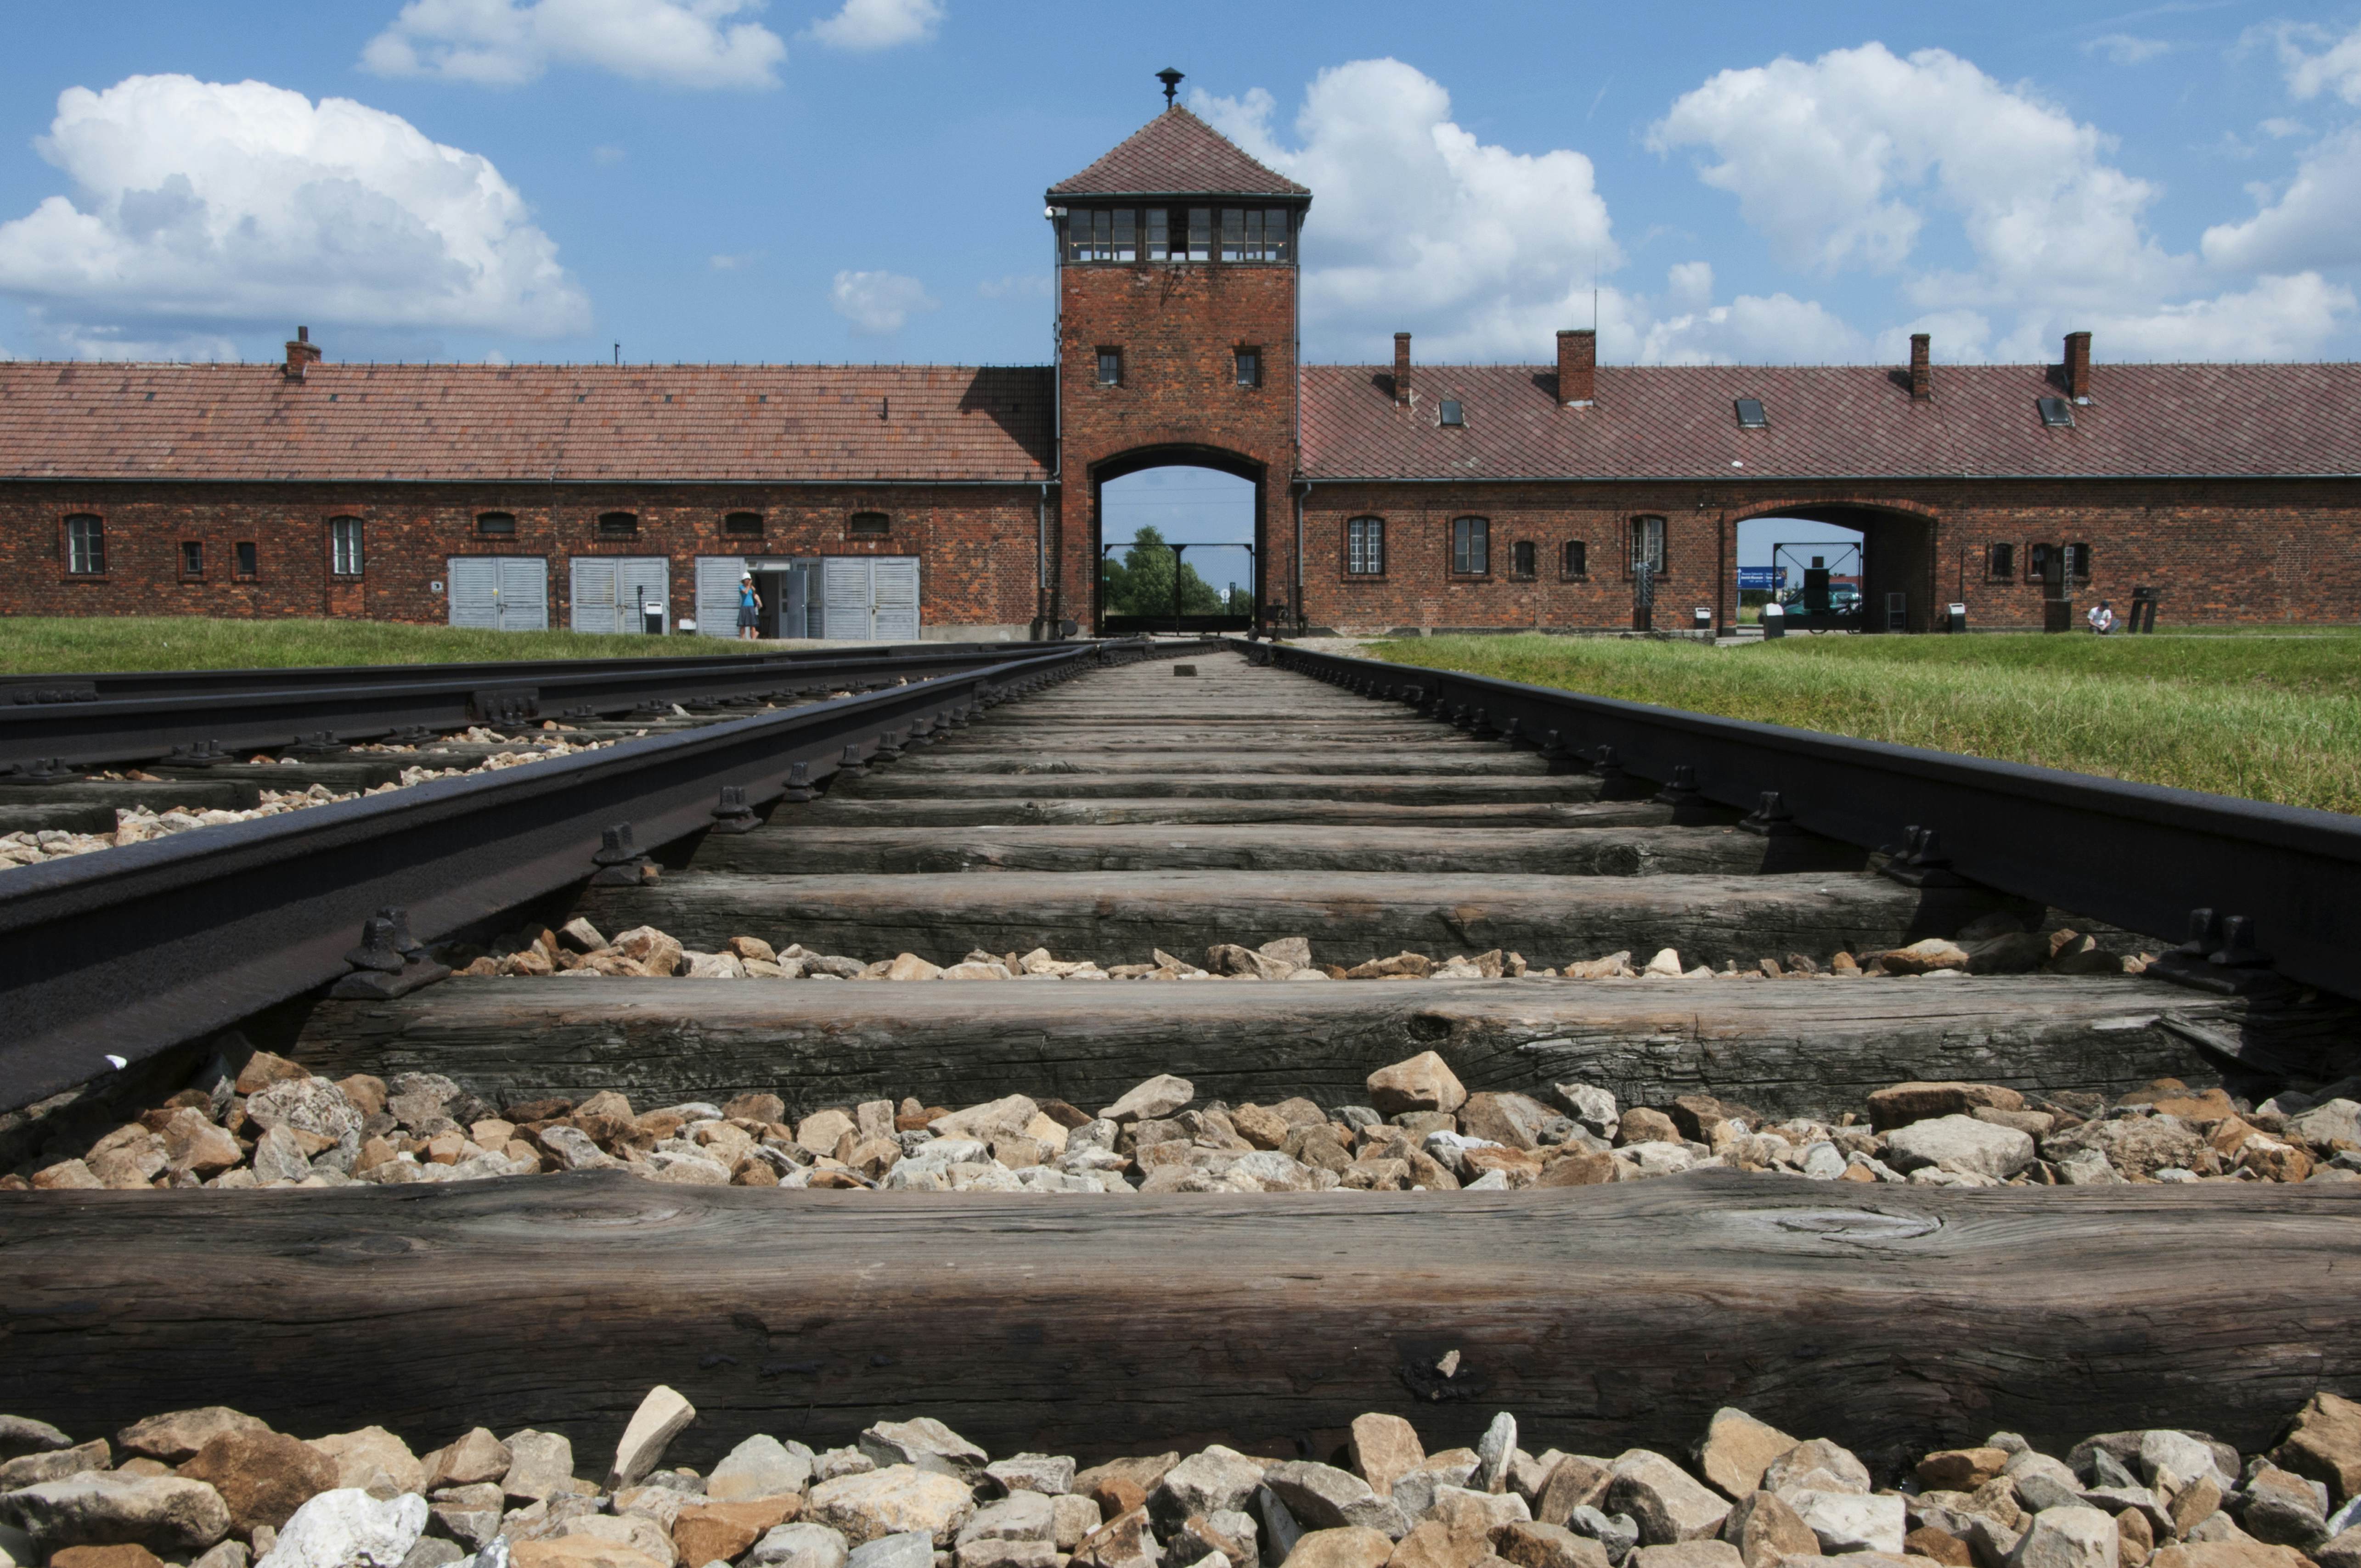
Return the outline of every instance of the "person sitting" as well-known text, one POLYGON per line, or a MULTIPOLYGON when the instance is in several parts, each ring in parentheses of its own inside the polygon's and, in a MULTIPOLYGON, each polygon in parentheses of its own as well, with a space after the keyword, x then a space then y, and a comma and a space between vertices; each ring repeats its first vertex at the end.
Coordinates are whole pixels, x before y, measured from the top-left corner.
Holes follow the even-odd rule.
POLYGON ((2087 614, 2086 619, 2091 629, 2095 634, 2105 635, 2112 631, 2116 620, 2108 601, 2098 602, 2087 614))

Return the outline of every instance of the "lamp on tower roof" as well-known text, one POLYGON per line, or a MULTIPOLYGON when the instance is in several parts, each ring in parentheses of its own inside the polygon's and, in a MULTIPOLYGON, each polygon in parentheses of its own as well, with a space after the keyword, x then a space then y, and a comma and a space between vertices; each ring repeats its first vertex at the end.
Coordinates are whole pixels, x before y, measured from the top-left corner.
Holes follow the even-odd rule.
POLYGON ((1173 68, 1168 67, 1156 73, 1157 77, 1163 84, 1163 89, 1169 109, 1174 107, 1178 85, 1184 78, 1184 73, 1173 68))

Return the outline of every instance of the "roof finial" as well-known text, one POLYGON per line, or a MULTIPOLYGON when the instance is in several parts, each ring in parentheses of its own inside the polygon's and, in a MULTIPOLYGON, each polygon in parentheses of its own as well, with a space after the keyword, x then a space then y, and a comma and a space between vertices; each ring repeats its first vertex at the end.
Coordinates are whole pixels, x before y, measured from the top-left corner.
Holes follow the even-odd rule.
POLYGON ((1178 85, 1184 78, 1184 73, 1169 66, 1155 74, 1163 84, 1163 88, 1169 109, 1173 107, 1178 85))

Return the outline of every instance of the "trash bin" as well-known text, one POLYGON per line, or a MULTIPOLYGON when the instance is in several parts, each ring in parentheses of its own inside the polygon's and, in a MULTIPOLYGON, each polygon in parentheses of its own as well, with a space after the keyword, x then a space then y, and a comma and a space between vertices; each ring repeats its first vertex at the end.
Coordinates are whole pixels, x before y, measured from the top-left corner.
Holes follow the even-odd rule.
POLYGON ((664 612, 661 606, 643 604, 641 609, 643 623, 643 633, 659 637, 664 630, 664 612))
POLYGON ((1760 610, 1763 634, 1766 639, 1783 638, 1784 634, 1784 608, 1775 601, 1764 604, 1760 610))
POLYGON ((1967 608, 1964 603, 1954 602, 1948 605, 1944 630, 1949 632, 1958 633, 1966 630, 1967 608))
POLYGON ((1710 633, 1713 628, 1713 611, 1709 607, 1698 606, 1693 609, 1693 625, 1695 630, 1700 632, 1710 633))

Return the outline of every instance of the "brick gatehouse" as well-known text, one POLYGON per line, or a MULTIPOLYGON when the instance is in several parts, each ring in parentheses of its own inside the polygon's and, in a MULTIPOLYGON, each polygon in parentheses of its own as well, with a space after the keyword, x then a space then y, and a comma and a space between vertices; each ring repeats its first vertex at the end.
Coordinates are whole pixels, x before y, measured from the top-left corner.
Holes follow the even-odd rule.
POLYGON ((1313 193, 1264 167, 1175 105, 1047 197, 1057 262, 1058 362, 1036 367, 393 366, 334 363, 300 331, 282 365, 0 363, 0 614, 308 615, 610 630, 732 623, 738 573, 752 569, 807 618, 781 630, 889 640, 1033 638, 1095 625, 1100 486, 1142 468, 1181 462, 1228 471, 1255 484, 1257 602, 1272 630, 1608 630, 1631 627, 1642 576, 1655 584, 1655 624, 1735 620, 1737 524, 1776 514, 1859 529, 1865 629, 1926 630, 1955 601, 1979 628, 2041 625, 2045 597, 2115 599, 2155 587, 2172 623, 2361 620, 2361 367, 2349 364, 2093 365, 2089 334, 2070 334, 2056 366, 1936 366, 1922 336, 1907 367, 1601 366, 1591 332, 1562 331, 1535 365, 1419 365, 1403 334, 1389 365, 1301 365, 1297 287, 1313 193))

